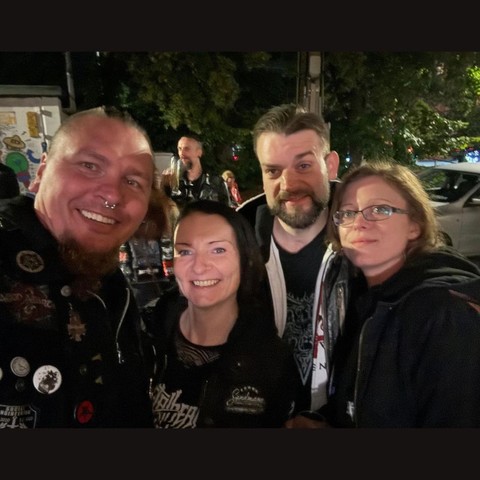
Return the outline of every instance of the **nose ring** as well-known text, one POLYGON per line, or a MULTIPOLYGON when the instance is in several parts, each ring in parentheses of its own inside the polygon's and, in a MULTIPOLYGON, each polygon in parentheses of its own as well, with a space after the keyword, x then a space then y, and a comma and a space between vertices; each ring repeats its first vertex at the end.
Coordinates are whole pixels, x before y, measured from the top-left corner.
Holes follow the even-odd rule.
POLYGON ((116 203, 110 204, 106 199, 104 202, 105 209, 106 208, 112 209, 112 210, 116 208, 117 204, 116 203))

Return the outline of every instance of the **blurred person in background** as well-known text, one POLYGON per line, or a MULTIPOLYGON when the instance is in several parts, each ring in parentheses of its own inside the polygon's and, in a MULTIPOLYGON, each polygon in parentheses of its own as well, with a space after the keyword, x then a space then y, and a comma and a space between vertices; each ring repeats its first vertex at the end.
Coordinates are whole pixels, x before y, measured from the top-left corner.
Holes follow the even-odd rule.
POLYGON ((231 170, 226 170, 222 173, 222 177, 226 183, 227 190, 229 194, 229 203, 232 208, 236 208, 242 203, 242 199, 237 182, 235 176, 231 170))
POLYGON ((134 293, 138 305, 142 312, 159 297, 162 289, 168 287, 168 282, 171 278, 168 271, 164 271, 164 262, 170 259, 165 259, 165 254, 162 250, 162 238, 171 234, 170 219, 170 211, 169 200, 161 188, 153 188, 147 214, 137 230, 131 238, 123 244, 120 250, 120 266, 129 281, 134 293))
POLYGON ((201 162, 201 158, 203 154, 203 148, 202 143, 198 137, 192 134, 180 137, 177 145, 178 157, 181 163, 180 168, 171 168, 165 169, 162 173, 162 182, 168 195, 173 199, 179 208, 191 201, 201 199, 208 199, 218 201, 228 205, 229 201, 229 196, 223 180, 220 175, 212 174, 204 171, 201 162))

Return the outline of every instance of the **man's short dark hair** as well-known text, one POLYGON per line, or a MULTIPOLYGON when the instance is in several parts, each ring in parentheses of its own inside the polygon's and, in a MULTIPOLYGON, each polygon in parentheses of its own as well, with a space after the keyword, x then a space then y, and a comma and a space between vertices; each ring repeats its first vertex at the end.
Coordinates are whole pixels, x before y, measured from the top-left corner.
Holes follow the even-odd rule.
POLYGON ((253 147, 256 154, 257 152, 257 144, 259 136, 264 133, 276 133, 289 135, 300 131, 309 129, 315 131, 319 137, 323 142, 325 155, 330 149, 330 133, 328 125, 321 116, 307 110, 300 105, 291 103, 273 107, 264 114, 260 118, 256 123, 253 130, 253 147))

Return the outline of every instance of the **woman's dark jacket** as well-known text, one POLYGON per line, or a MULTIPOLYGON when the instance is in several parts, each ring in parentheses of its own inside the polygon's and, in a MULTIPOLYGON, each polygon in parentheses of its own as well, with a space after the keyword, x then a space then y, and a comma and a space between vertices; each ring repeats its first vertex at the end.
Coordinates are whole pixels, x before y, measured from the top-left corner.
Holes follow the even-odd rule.
MULTIPOLYGON (((290 348, 278 337, 272 320, 265 321, 262 311, 250 305, 240 305, 240 313, 220 357, 213 366, 210 376, 204 386, 197 427, 281 427, 295 410, 295 397, 300 381, 290 348), (231 412, 226 408, 227 402, 241 390, 257 391, 256 396, 264 399, 264 410, 250 413, 231 412)), ((171 361, 173 337, 178 326, 181 313, 187 306, 187 300, 179 293, 178 286, 175 285, 163 293, 150 317, 146 319, 147 327, 154 338, 160 366, 154 384, 161 383, 169 361, 171 361)))
POLYGON ((35 214, 32 198, 23 195, 0 202, 0 428, 71 427, 153 427, 149 396, 150 362, 153 358, 146 345, 141 342, 141 320, 130 290, 120 269, 102 279, 101 289, 83 301, 71 294, 70 284, 73 278, 61 264, 56 240, 42 225, 35 214), (48 393, 40 387, 38 374, 43 371, 48 373, 51 384, 57 386, 48 393), (13 367, 21 363, 26 367, 22 372, 13 367))
POLYGON ((449 249, 411 259, 402 269, 382 284, 371 288, 363 294, 353 297, 354 303, 348 311, 346 319, 346 330, 335 353, 334 372, 329 389, 330 397, 327 409, 323 409, 331 424, 338 426, 380 427, 480 427, 480 317, 478 304, 480 300, 480 268, 449 249))

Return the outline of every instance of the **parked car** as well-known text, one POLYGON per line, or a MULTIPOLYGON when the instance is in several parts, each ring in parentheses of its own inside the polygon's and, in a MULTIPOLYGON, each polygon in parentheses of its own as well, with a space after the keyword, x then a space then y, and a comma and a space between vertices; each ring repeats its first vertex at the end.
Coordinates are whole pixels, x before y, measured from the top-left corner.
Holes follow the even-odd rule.
POLYGON ((415 164, 418 166, 423 167, 428 167, 446 165, 458 163, 458 159, 454 158, 450 158, 448 159, 419 159, 415 160, 415 164))
POLYGON ((465 255, 471 257, 480 255, 480 163, 461 162, 463 163, 435 166, 424 169, 417 174, 429 195, 436 212, 442 232, 448 244, 452 246, 465 255))

